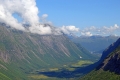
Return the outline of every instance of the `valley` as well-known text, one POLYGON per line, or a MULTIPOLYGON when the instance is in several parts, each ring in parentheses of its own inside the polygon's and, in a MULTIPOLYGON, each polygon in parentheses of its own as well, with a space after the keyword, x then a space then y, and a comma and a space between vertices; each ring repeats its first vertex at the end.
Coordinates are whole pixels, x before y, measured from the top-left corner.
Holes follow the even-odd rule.
POLYGON ((119 36, 112 35, 106 36, 95 35, 91 36, 82 36, 76 37, 78 36, 70 35, 72 36, 68 36, 70 40, 71 40, 75 43, 79 43, 80 44, 86 49, 93 54, 96 54, 101 55, 104 50, 111 44, 115 42, 119 37, 119 36))
POLYGON ((120 0, 63 0, 0 0, 0 80, 120 80, 120 22, 120 15, 119 17, 120 11, 120 0))
POLYGON ((104 51, 102 56, 100 60, 97 62, 99 64, 95 67, 97 68, 95 68, 89 73, 82 78, 78 79, 81 80, 102 80, 100 79, 107 80, 119 80, 120 78, 120 37, 117 41, 112 44, 104 51))
POLYGON ((8 80, 6 79, 15 80, 28 80, 32 78, 39 77, 51 78, 56 78, 56 75, 60 74, 59 78, 60 77, 64 77, 65 79, 69 76, 70 78, 71 76, 66 73, 70 73, 71 75, 75 75, 71 78, 74 78, 87 73, 87 69, 86 72, 83 72, 84 70, 83 68, 87 65, 92 64, 97 61, 98 57, 95 56, 89 53, 89 51, 88 51, 79 44, 76 45, 65 36, 63 35, 42 35, 34 34, 27 32, 25 32, 14 29, 9 28, 5 26, 1 25, 0 28, 0 65, 1 79, 3 79, 8 80), (50 75, 48 75, 52 73, 53 77, 50 75), (47 75, 44 73, 46 73, 50 73, 47 75), (81 71, 82 73, 78 73, 81 71), (41 73, 40 75, 37 73, 41 73))
MULTIPOLYGON (((91 53, 87 50, 80 44, 72 41, 67 38, 66 35, 42 35, 34 34, 27 32, 20 31, 15 29, 8 28, 1 25, 0 30, 0 75, 0 79, 7 80, 53 80, 76 80, 83 79, 83 80, 88 78, 87 75, 92 75, 94 73, 98 74, 97 73, 94 69, 110 54, 113 50, 117 48, 119 44, 119 40, 113 44, 111 44, 108 48, 104 50, 102 55, 101 57, 91 53), (91 72, 89 72, 93 70, 93 73, 91 72)), ((104 71, 100 70, 101 75, 104 71)), ((120 48, 116 49, 119 50, 119 49, 120 48)), ((112 73, 109 74, 112 75, 112 73)))
POLYGON ((76 63, 71 63, 67 65, 64 65, 58 68, 59 67, 53 68, 43 69, 31 72, 29 75, 29 78, 31 78, 35 80, 42 80, 40 79, 45 80, 51 80, 49 79, 56 80, 62 80, 60 79, 65 80, 69 80, 67 79, 72 80, 78 79, 81 75, 82 76, 86 74, 82 71, 80 70, 84 69, 85 71, 85 67, 89 65, 95 63, 93 61, 85 60, 81 60, 76 63))

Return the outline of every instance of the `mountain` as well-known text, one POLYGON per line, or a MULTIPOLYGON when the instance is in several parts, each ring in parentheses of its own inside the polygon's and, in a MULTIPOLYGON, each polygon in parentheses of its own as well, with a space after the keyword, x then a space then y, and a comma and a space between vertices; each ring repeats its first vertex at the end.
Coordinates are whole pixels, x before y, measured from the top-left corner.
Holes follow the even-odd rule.
POLYGON ((119 37, 117 36, 112 35, 108 36, 97 36, 99 35, 95 36, 83 36, 77 37, 73 35, 67 37, 70 39, 75 43, 79 43, 80 44, 85 48, 92 53, 101 53, 111 44, 116 41, 119 37))
POLYGON ((104 51, 102 56, 99 62, 97 62, 101 64, 94 70, 85 76, 81 79, 79 80, 120 80, 120 37, 116 42, 112 44, 104 51))
POLYGON ((66 37, 63 35, 42 35, 34 34, 27 32, 20 31, 18 30, 12 29, 9 27, 2 27, 5 25, 1 25, 0 28, 0 79, 5 80, 26 80, 29 78, 28 76, 30 72, 44 68, 44 69, 56 67, 61 67, 64 65, 66 65, 72 63, 76 61, 83 60, 89 60, 93 59, 93 56, 87 51, 83 48, 81 46, 81 49, 76 46, 76 44, 75 44, 66 37))

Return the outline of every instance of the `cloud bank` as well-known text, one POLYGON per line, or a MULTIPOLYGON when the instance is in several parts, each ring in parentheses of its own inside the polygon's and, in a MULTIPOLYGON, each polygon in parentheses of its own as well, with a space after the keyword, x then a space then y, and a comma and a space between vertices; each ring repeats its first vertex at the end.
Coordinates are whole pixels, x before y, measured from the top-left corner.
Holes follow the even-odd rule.
POLYGON ((73 33, 74 34, 79 32, 79 28, 74 27, 76 26, 70 25, 72 26, 65 26, 61 27, 61 31, 66 34, 70 34, 73 33))
POLYGON ((100 35, 105 36, 112 35, 116 35, 120 33, 119 30, 120 32, 120 27, 116 24, 113 25, 115 26, 109 26, 111 27, 107 26, 109 27, 105 26, 101 27, 90 26, 92 27, 87 27, 83 29, 78 28, 72 25, 73 26, 64 26, 60 28, 61 31, 66 34, 77 34, 79 36, 87 36, 100 35))
POLYGON ((5 23, 8 26, 12 27, 12 28, 24 31, 38 34, 42 35, 46 35, 50 34, 59 35, 64 33, 65 34, 72 34, 70 33, 74 34, 88 36, 97 35, 95 34, 100 35, 106 35, 113 34, 119 30, 120 30, 120 27, 116 24, 113 26, 108 27, 104 26, 99 28, 98 27, 94 27, 94 26, 82 29, 80 29, 73 25, 64 26, 57 28, 59 27, 55 27, 51 26, 52 23, 51 22, 46 20, 46 19, 48 16, 47 14, 43 14, 40 18, 39 15, 38 17, 39 11, 36 5, 36 0, 0 0, 0 21, 1 23, 5 23), (14 14, 16 14, 22 18, 22 20, 20 23, 19 20, 14 17, 14 14), (22 25, 24 24, 28 24, 31 26, 27 27, 27 28, 22 25))
MULTIPOLYGON (((27 31, 23 25, 24 24, 29 24, 30 26, 28 30, 29 32, 41 34, 50 34, 51 32, 51 28, 48 26, 43 26, 43 24, 40 24, 39 19, 40 21, 38 14, 39 12, 37 7, 36 4, 35 0, 0 0, 0 22, 4 23, 16 29, 20 30, 27 31), (20 23, 18 21, 16 18, 15 19, 13 14, 16 14, 21 17, 23 21, 20 23)), ((48 15, 46 14, 45 13, 42 17, 45 19, 48 15)))
POLYGON ((15 28, 20 30, 24 30, 24 28, 20 22, 19 24, 17 20, 17 19, 14 18, 12 14, 16 13, 17 14, 23 19, 23 22, 22 23, 27 23, 31 25, 32 26, 36 26, 34 25, 39 23, 38 11, 38 7, 37 9, 35 0, 0 0, 0 21, 3 22, 4 22, 9 25, 15 28))
POLYGON ((0 0, 0 22, 4 23, 11 27, 16 29, 25 31, 33 33, 36 33, 42 35, 50 34, 54 34, 56 35, 64 33, 67 34, 74 33, 79 31, 79 29, 74 26, 64 26, 60 28, 57 28, 53 27, 50 25, 48 25, 52 23, 49 20, 49 22, 45 19, 49 16, 47 14, 43 14, 41 18, 41 20, 40 19, 38 15, 39 13, 39 11, 36 5, 36 1, 34 0, 0 0), (20 23, 14 16, 14 14, 16 14, 22 18, 22 22, 20 23), (29 28, 26 29, 23 25, 24 24, 28 24, 30 25, 29 28), (41 21, 41 23, 39 22, 41 21))
POLYGON ((79 32, 81 33, 79 34, 86 36, 99 35, 113 35, 114 33, 114 35, 118 33, 119 33, 120 29, 120 28, 116 23, 114 26, 106 27, 107 26, 100 27, 96 27, 94 26, 85 28, 79 32))

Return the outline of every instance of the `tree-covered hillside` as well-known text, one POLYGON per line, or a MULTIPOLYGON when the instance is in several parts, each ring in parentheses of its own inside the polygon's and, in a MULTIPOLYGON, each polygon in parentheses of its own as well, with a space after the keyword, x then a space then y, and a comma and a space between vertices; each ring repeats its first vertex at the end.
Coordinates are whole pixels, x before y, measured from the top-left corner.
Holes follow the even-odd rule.
POLYGON ((120 39, 118 39, 115 43, 111 44, 108 49, 105 50, 102 57, 101 58, 99 62, 100 64, 98 67, 88 74, 86 75, 82 78, 79 80, 120 80, 120 39), (103 58, 105 59, 102 59, 103 58))
POLYGON ((88 51, 78 48, 76 45, 63 35, 42 35, 34 34, 27 32, 25 32, 9 28, 10 27, 5 28, 7 27, 0 26, 0 79, 7 80, 7 79, 16 80, 21 80, 28 79, 28 74, 33 71, 38 69, 47 68, 61 67, 61 66, 65 65, 81 60, 92 60, 93 58, 93 57, 88 51))

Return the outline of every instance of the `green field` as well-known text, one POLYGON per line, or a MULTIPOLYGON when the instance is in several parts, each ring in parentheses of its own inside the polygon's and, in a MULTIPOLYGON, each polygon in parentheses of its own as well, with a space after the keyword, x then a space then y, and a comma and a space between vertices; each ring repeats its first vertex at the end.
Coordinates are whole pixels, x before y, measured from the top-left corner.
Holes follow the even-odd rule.
POLYGON ((63 65, 63 67, 57 68, 56 67, 54 68, 42 69, 35 71, 32 72, 28 77, 34 80, 73 80, 79 76, 83 75, 81 74, 83 73, 73 73, 77 70, 76 69, 82 68, 80 67, 84 67, 88 65, 93 64, 93 62, 88 60, 81 60, 76 63, 69 64, 67 65, 63 65))

